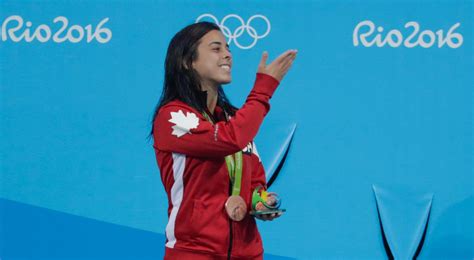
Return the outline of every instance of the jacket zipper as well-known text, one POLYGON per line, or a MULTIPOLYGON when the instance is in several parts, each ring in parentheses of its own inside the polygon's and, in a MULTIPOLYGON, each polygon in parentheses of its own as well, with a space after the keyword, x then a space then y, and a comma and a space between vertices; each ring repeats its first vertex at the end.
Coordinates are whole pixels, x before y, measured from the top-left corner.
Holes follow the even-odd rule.
POLYGON ((231 258, 232 247, 233 239, 233 235, 232 220, 229 220, 230 233, 230 237, 228 251, 227 259, 230 260, 231 258))
MULTIPOLYGON (((231 259, 232 246, 233 242, 233 221, 229 218, 228 217, 229 223, 229 242, 227 258, 229 260, 231 259)), ((232 183, 229 177, 229 184, 230 182, 229 189, 229 194, 231 194, 232 190, 232 183)))

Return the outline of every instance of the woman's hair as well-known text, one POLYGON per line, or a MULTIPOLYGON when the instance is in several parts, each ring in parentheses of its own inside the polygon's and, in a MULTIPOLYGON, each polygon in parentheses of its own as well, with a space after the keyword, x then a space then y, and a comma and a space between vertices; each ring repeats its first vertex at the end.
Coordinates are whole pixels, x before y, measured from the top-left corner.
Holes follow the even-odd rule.
MULTIPOLYGON (((201 82, 199 74, 193 68, 192 64, 198 57, 198 46, 202 37, 209 32, 213 30, 221 30, 216 24, 208 22, 201 22, 189 25, 177 33, 172 39, 169 44, 165 61, 165 75, 162 94, 156 107, 154 113, 151 123, 152 127, 150 134, 151 137, 154 132, 154 121, 160 108, 175 99, 182 101, 202 113, 207 109, 207 105, 206 98, 203 98, 203 92, 201 89, 201 82)), ((229 101, 221 87, 219 87, 217 105, 221 107, 227 114, 234 115, 236 109, 229 101)))

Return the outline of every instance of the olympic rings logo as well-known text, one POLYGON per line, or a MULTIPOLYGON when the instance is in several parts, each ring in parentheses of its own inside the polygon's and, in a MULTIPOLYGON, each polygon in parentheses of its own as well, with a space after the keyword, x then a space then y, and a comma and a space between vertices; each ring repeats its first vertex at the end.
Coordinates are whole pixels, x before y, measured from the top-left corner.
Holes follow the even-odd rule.
POLYGON ((269 22, 268 18, 260 14, 254 15, 245 23, 243 19, 239 16, 235 14, 230 14, 224 17, 220 23, 216 17, 211 14, 203 14, 196 19, 196 23, 200 21, 204 18, 209 18, 213 20, 221 29, 224 36, 228 38, 228 42, 229 46, 233 40, 236 46, 242 49, 249 49, 255 46, 258 40, 264 38, 270 33, 271 27, 270 20, 269 22), (267 30, 262 35, 258 35, 256 29, 250 25, 253 20, 258 18, 262 19, 266 24, 267 30), (250 45, 244 46, 238 42, 237 38, 241 36, 246 31, 249 36, 253 38, 253 40, 250 45), (236 19, 242 24, 236 28, 233 32, 225 25, 226 21, 232 18, 236 19))

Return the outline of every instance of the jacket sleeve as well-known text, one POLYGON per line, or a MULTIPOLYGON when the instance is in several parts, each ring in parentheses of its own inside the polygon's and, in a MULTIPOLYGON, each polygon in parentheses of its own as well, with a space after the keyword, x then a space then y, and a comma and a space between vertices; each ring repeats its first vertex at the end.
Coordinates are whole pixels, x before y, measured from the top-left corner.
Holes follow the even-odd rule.
POLYGON ((266 74, 258 73, 257 74, 254 86, 242 108, 236 111, 235 115, 227 122, 222 121, 214 125, 209 122, 198 112, 185 104, 171 103, 162 107, 159 112, 154 122, 154 132, 155 148, 160 150, 184 154, 195 157, 220 158, 236 152, 243 149, 256 135, 264 117, 270 109, 269 100, 279 84, 278 80, 266 74))
POLYGON ((256 188, 260 186, 264 187, 264 190, 267 190, 267 185, 265 171, 262 163, 260 161, 259 164, 257 168, 253 173, 252 171, 251 184, 251 189, 250 193, 252 194, 255 189, 256 188))

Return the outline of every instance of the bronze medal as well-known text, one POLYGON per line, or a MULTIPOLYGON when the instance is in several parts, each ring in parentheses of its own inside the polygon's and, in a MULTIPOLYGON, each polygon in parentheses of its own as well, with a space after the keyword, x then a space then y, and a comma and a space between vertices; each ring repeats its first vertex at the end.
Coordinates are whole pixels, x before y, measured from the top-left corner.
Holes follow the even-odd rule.
POLYGON ((247 212, 247 206, 244 200, 241 196, 235 195, 231 195, 227 200, 225 204, 225 208, 227 213, 232 220, 237 221, 241 221, 246 216, 247 212))

